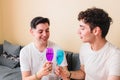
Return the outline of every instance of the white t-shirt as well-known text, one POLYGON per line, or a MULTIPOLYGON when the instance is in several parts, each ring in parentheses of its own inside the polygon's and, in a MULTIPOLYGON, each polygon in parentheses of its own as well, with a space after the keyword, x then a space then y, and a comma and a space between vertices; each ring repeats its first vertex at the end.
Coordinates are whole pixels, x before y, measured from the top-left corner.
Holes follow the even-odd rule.
POLYGON ((85 80, 107 80, 108 76, 112 75, 119 76, 120 76, 120 50, 111 44, 112 43, 107 42, 104 46, 103 48, 98 51, 95 51, 91 50, 91 46, 88 44, 86 44, 81 48, 80 53, 80 59, 81 65, 84 65, 85 73, 86 73, 85 80))
MULTIPOLYGON (((20 52, 20 61, 21 71, 31 71, 32 74, 34 74, 40 70, 45 62, 47 61, 46 56, 46 48, 42 53, 35 47, 34 43, 31 43, 29 44, 23 48, 22 49, 20 52)), ((49 75, 42 77, 42 79, 40 80, 58 80, 56 75, 54 74, 54 70, 57 63, 56 62, 56 50, 59 49, 60 49, 55 43, 48 41, 48 43, 47 47, 53 48, 54 50, 54 56, 52 61, 53 63, 53 69, 52 73, 49 74, 49 75)), ((64 55, 64 59, 60 66, 67 66, 67 63, 66 58, 64 55)))

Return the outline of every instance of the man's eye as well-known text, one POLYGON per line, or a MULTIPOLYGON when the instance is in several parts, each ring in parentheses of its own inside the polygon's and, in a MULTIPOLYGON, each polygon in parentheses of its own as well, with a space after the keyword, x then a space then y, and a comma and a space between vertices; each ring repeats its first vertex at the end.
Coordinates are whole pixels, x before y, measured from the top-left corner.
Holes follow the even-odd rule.
POLYGON ((84 30, 84 28, 81 28, 81 30, 84 30))
POLYGON ((46 32, 49 32, 49 30, 46 30, 46 32))
POLYGON ((42 33, 44 31, 40 31, 37 33, 42 33))
POLYGON ((85 29, 84 26, 80 25, 80 29, 83 30, 85 29))
POLYGON ((82 27, 79 29, 83 30, 86 29, 82 27))

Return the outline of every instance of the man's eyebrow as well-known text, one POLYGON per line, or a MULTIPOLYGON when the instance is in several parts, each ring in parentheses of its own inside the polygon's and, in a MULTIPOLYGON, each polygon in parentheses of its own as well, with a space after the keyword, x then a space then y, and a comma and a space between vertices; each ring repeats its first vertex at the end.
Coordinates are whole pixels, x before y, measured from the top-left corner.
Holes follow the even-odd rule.
POLYGON ((41 29, 39 30, 37 31, 44 31, 41 29))
POLYGON ((83 25, 79 25, 81 27, 85 27, 83 25))

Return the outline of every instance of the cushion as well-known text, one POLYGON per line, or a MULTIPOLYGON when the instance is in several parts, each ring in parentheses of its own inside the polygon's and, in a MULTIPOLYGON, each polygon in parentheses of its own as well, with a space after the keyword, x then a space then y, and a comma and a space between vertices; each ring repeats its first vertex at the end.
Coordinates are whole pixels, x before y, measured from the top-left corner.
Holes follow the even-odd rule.
POLYGON ((77 53, 72 52, 68 51, 65 51, 67 61, 68 65, 68 70, 71 71, 79 70, 80 69, 80 65, 79 54, 77 53))
POLYGON ((7 55, 7 53, 3 53, 0 57, 0 65, 6 66, 10 68, 14 68, 18 66, 17 65, 19 64, 19 58, 16 58, 12 56, 7 55))
POLYGON ((4 45, 0 44, 0 56, 3 51, 3 46, 4 45))
POLYGON ((72 56, 73 52, 67 51, 65 51, 66 58, 68 65, 68 70, 71 71, 72 69, 72 61, 71 63, 72 59, 72 56))
POLYGON ((9 42, 5 40, 4 39, 3 48, 4 53, 5 52, 9 55, 15 56, 19 56, 20 49, 20 45, 16 45, 12 44, 9 42))
POLYGON ((80 65, 79 54, 77 53, 73 53, 72 58, 72 62, 71 60, 72 64, 72 69, 73 71, 78 70, 80 69, 80 65))

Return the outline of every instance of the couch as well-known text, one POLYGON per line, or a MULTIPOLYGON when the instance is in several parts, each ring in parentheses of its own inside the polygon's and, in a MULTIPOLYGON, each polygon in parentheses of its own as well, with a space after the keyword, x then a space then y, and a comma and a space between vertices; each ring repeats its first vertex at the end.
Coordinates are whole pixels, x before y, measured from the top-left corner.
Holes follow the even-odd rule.
POLYGON ((22 80, 21 75, 19 64, 19 53, 21 48, 22 47, 18 45, 14 45, 7 41, 3 41, 5 42, 2 44, 0 44, 0 80, 22 80))
MULTIPOLYGON (((21 48, 23 48, 19 45, 14 45, 7 41, 3 41, 5 42, 2 44, 0 44, 0 80, 22 80, 21 75, 19 61, 19 54, 21 48), (7 53, 8 55, 6 56, 5 54, 7 53), (4 56, 3 54, 4 52, 4 56), (11 57, 12 55, 12 59, 11 57)), ((68 64, 68 70, 70 71, 74 71, 79 69, 80 67, 79 54, 68 51, 65 51, 66 57, 68 64)))

